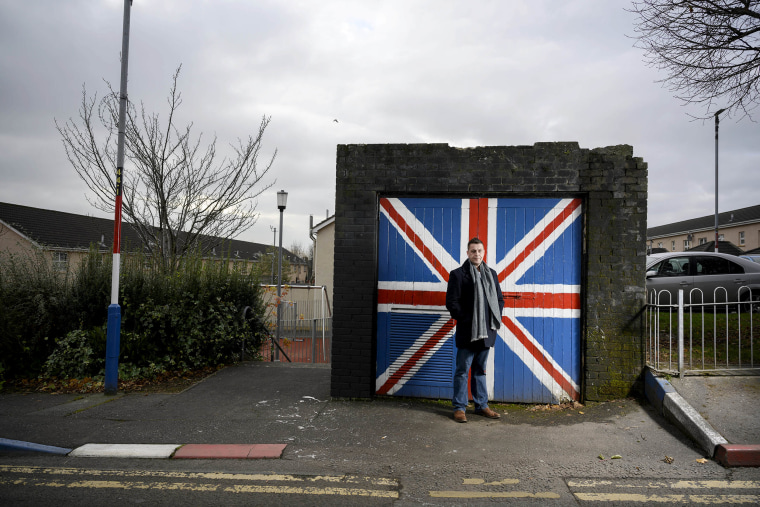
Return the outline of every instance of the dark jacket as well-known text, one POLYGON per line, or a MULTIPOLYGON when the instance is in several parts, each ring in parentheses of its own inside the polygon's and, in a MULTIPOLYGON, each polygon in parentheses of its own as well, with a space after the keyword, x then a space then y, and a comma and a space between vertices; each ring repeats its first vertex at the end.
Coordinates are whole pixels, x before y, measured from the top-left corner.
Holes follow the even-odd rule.
MULTIPOLYGON (((446 297, 446 307, 456 321, 456 347, 461 348, 466 348, 470 346, 471 341, 474 298, 474 282, 470 274, 469 259, 463 265, 449 273, 449 278, 446 297)), ((503 294, 499 286, 497 274, 494 270, 489 268, 496 290, 500 313, 504 306, 503 294)), ((494 347, 497 331, 489 328, 488 337, 483 342, 486 347, 494 347)))

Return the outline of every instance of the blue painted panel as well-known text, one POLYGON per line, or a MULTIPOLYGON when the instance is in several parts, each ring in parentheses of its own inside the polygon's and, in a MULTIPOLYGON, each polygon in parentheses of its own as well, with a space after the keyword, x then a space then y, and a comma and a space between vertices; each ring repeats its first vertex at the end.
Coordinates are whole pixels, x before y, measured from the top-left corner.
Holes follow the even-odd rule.
MULTIPOLYGON (((434 243, 455 259, 460 259, 466 245, 461 245, 462 238, 474 235, 471 228, 469 208, 476 213, 480 235, 485 228, 496 237, 484 238, 495 257, 489 256, 490 265, 501 270, 501 289, 508 294, 500 337, 493 351, 494 367, 489 374, 493 400, 535 403, 549 403, 577 397, 580 383, 580 294, 582 224, 579 201, 552 199, 490 199, 488 213, 482 212, 473 199, 414 199, 393 200, 395 216, 414 217, 410 224, 401 224, 381 212, 378 252, 378 274, 380 282, 401 282, 406 291, 413 291, 416 301, 445 296, 445 280, 423 260, 427 254, 414 241, 421 239, 431 251, 434 243), (517 271, 506 269, 508 259, 521 258, 517 271), (495 216, 496 227, 483 226, 495 216), (551 230, 559 222, 562 228, 551 230), (462 208, 468 208, 463 219, 462 208), (523 259, 526 246, 528 255, 523 259)), ((414 312, 417 303, 409 305, 409 294, 400 290, 392 295, 399 301, 383 301, 378 308, 378 341, 377 358, 378 392, 407 396, 450 397, 455 353, 450 319, 444 307, 426 306, 425 312, 414 312), (449 326, 446 340, 434 354, 423 354, 445 326, 449 326)))

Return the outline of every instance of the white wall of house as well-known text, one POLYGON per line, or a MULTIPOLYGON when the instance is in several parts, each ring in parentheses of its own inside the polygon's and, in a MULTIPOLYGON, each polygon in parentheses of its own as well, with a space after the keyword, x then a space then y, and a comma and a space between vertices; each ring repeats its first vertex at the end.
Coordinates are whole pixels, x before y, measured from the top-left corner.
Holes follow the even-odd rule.
POLYGON ((314 247, 314 274, 315 280, 314 284, 318 286, 325 286, 327 291, 330 302, 332 302, 333 293, 334 263, 335 226, 334 218, 317 225, 312 231, 316 239, 314 247))
MULTIPOLYGON (((652 238, 651 246, 654 248, 664 248, 670 251, 684 251, 704 243, 714 241, 715 237, 715 233, 714 228, 707 230, 688 231, 678 234, 660 237, 652 238), (692 236, 690 244, 687 246, 687 239, 689 234, 692 236)), ((745 251, 751 250, 760 247, 760 222, 753 222, 724 227, 719 227, 719 231, 720 240, 730 242, 745 251)))

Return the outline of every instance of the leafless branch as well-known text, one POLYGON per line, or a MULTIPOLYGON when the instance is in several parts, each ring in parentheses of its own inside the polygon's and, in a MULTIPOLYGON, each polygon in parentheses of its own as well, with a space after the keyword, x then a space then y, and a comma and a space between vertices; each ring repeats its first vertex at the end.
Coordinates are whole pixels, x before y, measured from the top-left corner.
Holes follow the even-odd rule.
MULTIPOLYGON (((192 124, 177 126, 176 113, 183 101, 177 86, 181 65, 174 74, 167 101, 168 113, 164 123, 157 113, 148 113, 142 103, 138 112, 132 102, 128 102, 125 138, 125 153, 130 166, 123 171, 122 210, 125 217, 135 228, 143 244, 168 267, 176 265, 178 259, 189 251, 201 247, 209 249, 217 245, 209 238, 217 238, 218 242, 233 238, 254 224, 259 216, 256 210, 258 196, 275 183, 264 181, 275 160, 277 151, 262 165, 259 160, 264 134, 271 118, 263 116, 256 133, 232 146, 233 157, 217 161, 216 138, 205 144, 202 135, 193 136, 192 124)), ((116 187, 116 137, 118 133, 118 95, 108 84, 109 93, 99 100, 96 95, 90 97, 83 87, 78 119, 56 124, 69 161, 93 194, 87 199, 100 210, 112 211, 116 187)))
POLYGON ((665 72, 667 76, 661 80, 683 103, 703 106, 706 113, 698 118, 711 118, 716 110, 725 108, 729 114, 749 117, 760 101, 760 0, 634 0, 631 11, 638 16, 635 25, 636 47, 645 50, 645 61, 650 65, 665 72))

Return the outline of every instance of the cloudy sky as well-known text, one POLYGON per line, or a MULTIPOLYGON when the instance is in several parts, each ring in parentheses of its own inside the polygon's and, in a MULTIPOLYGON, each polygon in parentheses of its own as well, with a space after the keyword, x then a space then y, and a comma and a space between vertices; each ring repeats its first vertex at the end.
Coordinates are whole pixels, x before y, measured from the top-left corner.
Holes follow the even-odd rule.
MULTIPOLYGON (((701 109, 684 107, 657 80, 665 77, 643 63, 643 52, 633 47, 633 15, 624 10, 630 3, 605 0, 541 1, 502 0, 465 2, 450 0, 321 1, 243 0, 134 0, 131 13, 128 96, 162 114, 174 70, 182 63, 179 85, 183 96, 179 122, 193 122, 195 131, 218 136, 218 147, 255 132, 263 114, 273 118, 264 138, 262 159, 279 150, 271 178, 277 183, 259 199, 260 220, 239 239, 271 244, 279 219, 274 192, 284 188, 289 194, 283 245, 308 244, 309 214, 319 221, 335 211, 335 145, 355 143, 446 143, 456 147, 518 145, 557 141, 577 141, 583 149, 628 143, 649 165, 649 226, 653 226, 714 213, 714 124, 691 120, 688 114, 704 114, 701 109)), ((86 202, 87 188, 69 165, 54 122, 76 117, 83 85, 102 96, 106 80, 119 87, 123 0, 0 0, 0 201, 110 218, 86 202)), ((760 204, 760 123, 726 118, 720 122, 720 211, 760 204)))

